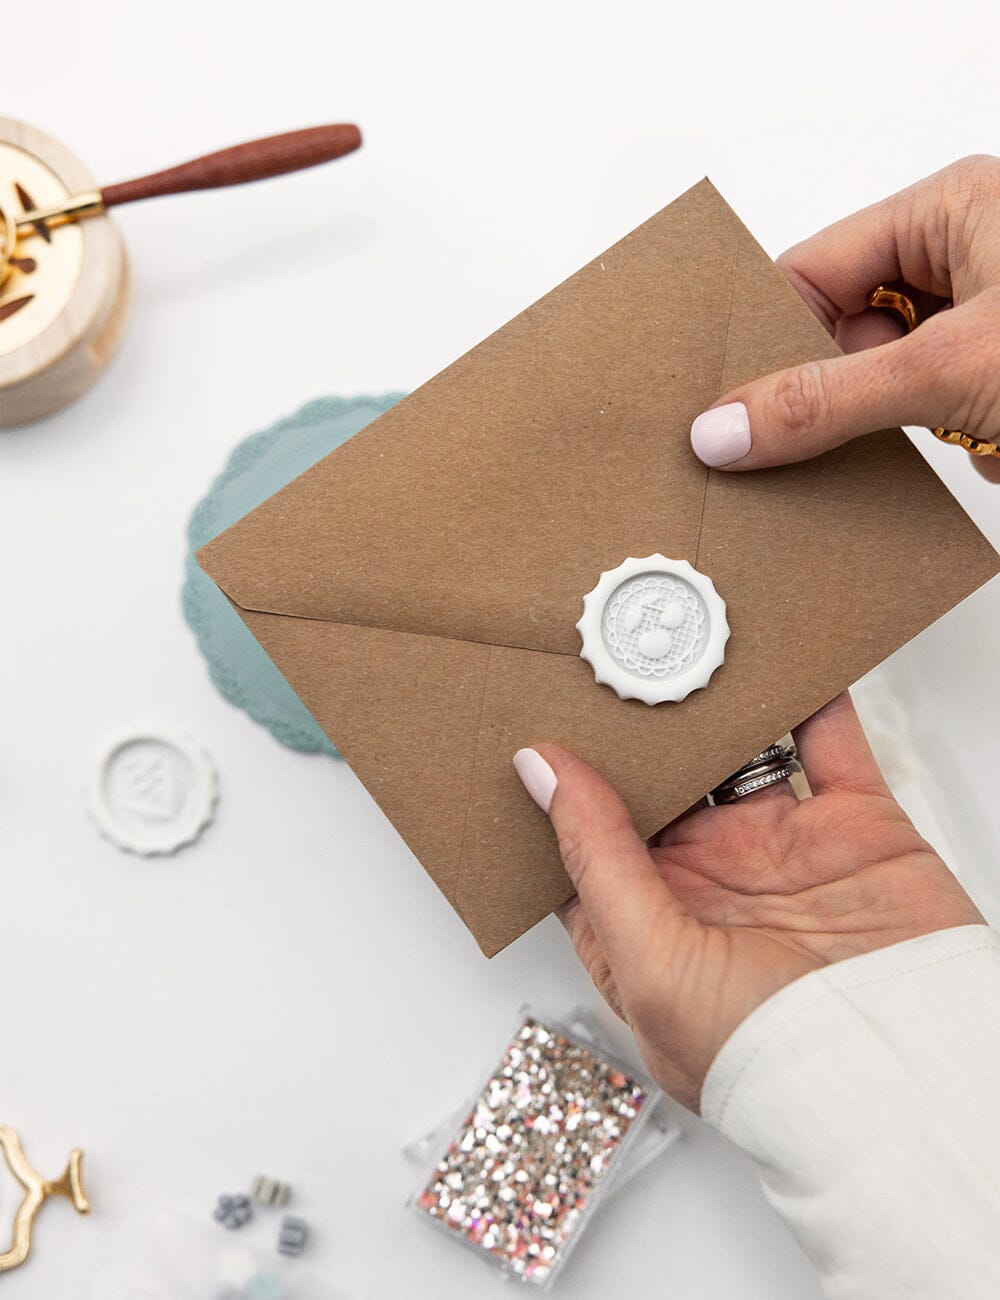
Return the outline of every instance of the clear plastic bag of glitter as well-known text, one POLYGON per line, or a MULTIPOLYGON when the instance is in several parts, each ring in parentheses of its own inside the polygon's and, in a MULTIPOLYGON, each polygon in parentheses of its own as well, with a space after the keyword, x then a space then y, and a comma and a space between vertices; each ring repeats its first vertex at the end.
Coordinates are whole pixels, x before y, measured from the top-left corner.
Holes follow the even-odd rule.
POLYGON ((662 1093, 644 1074, 621 1062, 606 1045, 595 1020, 585 1011, 573 1011, 563 1022, 523 1006, 514 1027, 490 1070, 459 1114, 407 1148, 405 1154, 426 1171, 410 1203, 417 1214, 501 1270, 505 1276, 544 1291, 551 1288, 600 1204, 673 1143, 681 1133, 664 1108, 662 1093))

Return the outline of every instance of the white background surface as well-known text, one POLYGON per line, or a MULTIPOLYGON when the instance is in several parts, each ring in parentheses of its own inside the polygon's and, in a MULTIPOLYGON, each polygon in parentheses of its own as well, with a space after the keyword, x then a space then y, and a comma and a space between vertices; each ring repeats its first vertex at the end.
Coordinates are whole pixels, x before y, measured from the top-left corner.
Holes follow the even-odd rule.
MULTIPOLYGON (((63 1203, 43 1209, 33 1261, 3 1281, 4 1296, 50 1300, 111 1296, 100 1269, 122 1266, 140 1241, 133 1221, 173 1204, 204 1220, 218 1191, 240 1189, 259 1171, 291 1179, 316 1236, 310 1262, 350 1297, 463 1297, 501 1294, 487 1269, 403 1213, 414 1179, 400 1146, 437 1121, 476 1081, 521 999, 560 1013, 577 1000, 597 1004, 558 926, 550 920, 489 964, 345 766, 288 752, 216 695, 178 609, 186 518, 236 441, 317 395, 411 389, 707 172, 771 252, 966 152, 997 150, 996 7, 982 3, 601 5, 325 4, 288 0, 278 7, 175 0, 170 6, 52 0, 36 16, 37 45, 12 43, 3 71, 4 110, 61 137, 108 183, 241 139, 326 120, 358 120, 367 135, 364 152, 328 168, 247 190, 166 200, 120 212, 137 280, 134 318, 121 354, 95 392, 59 416, 1 439, 0 509, 3 603, 0 792, 0 1120, 17 1126, 36 1165, 55 1175, 73 1144, 83 1145, 94 1216, 83 1222, 63 1203), (218 819, 200 843, 172 860, 142 861, 117 853, 88 823, 81 794, 92 749, 104 733, 149 717, 191 728, 213 752, 223 783, 218 819)), ((562 1280, 561 1294, 683 1297, 692 1300, 812 1300, 818 1293, 807 1263, 760 1198, 749 1163, 689 1117, 687 1139, 603 1214, 562 1280)), ((961 857, 963 872, 994 916, 997 810, 980 793, 996 776, 996 583, 879 671, 864 693, 910 808, 961 857), (975 684, 973 667, 993 668, 993 686, 975 684)), ((1000 488, 992 495, 955 450, 920 442, 994 541, 1000 541, 1000 488)))

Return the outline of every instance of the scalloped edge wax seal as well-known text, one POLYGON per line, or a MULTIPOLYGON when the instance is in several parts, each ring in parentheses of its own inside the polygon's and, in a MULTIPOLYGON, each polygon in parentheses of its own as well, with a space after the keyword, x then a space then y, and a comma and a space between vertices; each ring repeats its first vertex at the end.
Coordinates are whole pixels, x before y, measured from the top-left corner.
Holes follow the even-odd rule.
MULTIPOLYGON (((689 693, 707 686, 712 675, 723 663, 730 632, 726 616, 726 606, 711 580, 684 560, 674 560, 657 553, 644 558, 630 557, 614 569, 603 572, 594 589, 584 596, 584 613, 576 625, 583 642, 581 657, 593 667, 597 683, 611 687, 621 699, 636 699, 651 705, 682 701, 689 693), (653 671, 630 670, 611 650, 606 635, 606 610, 621 588, 630 581, 648 576, 672 579, 684 597, 690 592, 689 606, 699 605, 704 617, 703 643, 691 663, 673 667, 665 663, 653 671)), ((681 604, 658 595, 639 602, 656 608, 656 625, 639 633, 643 618, 636 619, 633 610, 629 609, 625 633, 637 635, 642 659, 666 660, 672 650, 674 632, 683 628, 681 604)))
POLYGON ((171 728, 154 726, 125 729, 108 738, 96 751, 87 792, 90 811, 101 833, 119 848, 142 856, 167 855, 196 840, 213 818, 218 798, 218 780, 214 765, 202 745, 189 733, 171 728))

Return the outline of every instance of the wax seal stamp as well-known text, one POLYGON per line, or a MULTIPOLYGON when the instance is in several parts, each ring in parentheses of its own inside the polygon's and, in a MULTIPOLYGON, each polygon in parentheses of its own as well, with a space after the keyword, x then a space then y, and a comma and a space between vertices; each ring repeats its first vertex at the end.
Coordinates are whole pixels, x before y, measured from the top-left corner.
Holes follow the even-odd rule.
POLYGON ((341 157, 361 146, 361 135, 355 124, 343 123, 308 128, 237 145, 158 172, 100 188, 82 164, 61 144, 25 123, 0 116, 0 390, 5 428, 50 414, 83 394, 97 379, 120 342, 128 312, 130 285, 125 247, 107 212, 116 206, 161 196, 235 185, 282 175, 341 157))
POLYGON ((11 427, 50 414, 79 397, 95 383, 116 351, 129 315, 131 292, 128 259, 117 226, 106 217, 56 228, 52 222, 23 222, 26 214, 58 208, 71 194, 94 189, 94 179, 81 161, 57 140, 26 124, 0 116, 0 394, 4 427, 11 427))
POLYGON ((142 855, 168 854, 195 840, 211 820, 219 793, 216 772, 204 748, 187 733, 152 727, 119 733, 101 747, 95 759, 88 795, 91 811, 102 833, 122 849, 142 855))
POLYGON ((682 700, 691 692, 705 687, 715 670, 722 664, 729 634, 725 605, 710 579, 683 560, 672 560, 658 554, 643 558, 628 558, 618 567, 602 574, 596 587, 584 597, 584 613, 576 626, 583 639, 581 655, 594 669, 596 682, 610 686, 623 699, 637 699, 649 704, 682 700))
POLYGON ((0 1153, 12 1175, 25 1191, 15 1214, 11 1247, 0 1254, 0 1273, 14 1269, 26 1261, 31 1250, 34 1219, 45 1200, 54 1195, 64 1196, 71 1201, 78 1213, 88 1214, 91 1208, 82 1186, 81 1166, 83 1153, 78 1148, 72 1151, 65 1171, 59 1179, 50 1181, 42 1178, 28 1162, 17 1134, 11 1127, 0 1127, 0 1153))

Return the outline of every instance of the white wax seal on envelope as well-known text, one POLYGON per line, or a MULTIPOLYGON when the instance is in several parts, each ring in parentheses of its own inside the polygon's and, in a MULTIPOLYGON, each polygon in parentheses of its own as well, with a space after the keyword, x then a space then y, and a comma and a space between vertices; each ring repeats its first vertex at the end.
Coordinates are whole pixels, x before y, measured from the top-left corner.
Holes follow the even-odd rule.
POLYGON ((673 560, 656 554, 643 558, 630 557, 616 568, 603 573, 595 588, 584 597, 584 614, 576 625, 583 639, 581 655, 593 668, 597 682, 611 687, 623 699, 635 698, 649 704, 682 700, 691 692, 705 687, 724 659, 725 646, 730 634, 725 605, 710 579, 683 560, 673 560))
POLYGON ((102 745, 96 755, 87 794, 91 810, 101 832, 121 849, 142 855, 170 854, 197 838, 213 817, 218 795, 218 781, 212 762, 200 743, 186 732, 157 727, 121 731, 102 745))

